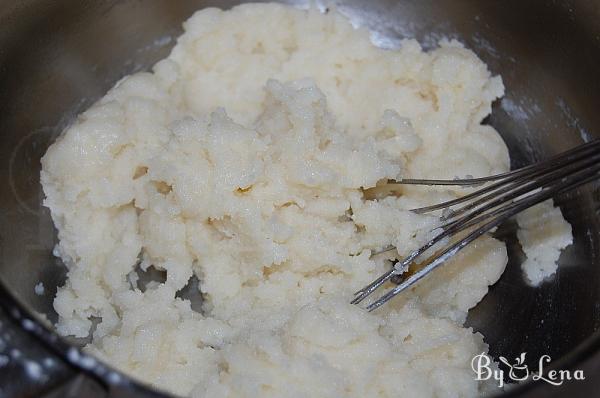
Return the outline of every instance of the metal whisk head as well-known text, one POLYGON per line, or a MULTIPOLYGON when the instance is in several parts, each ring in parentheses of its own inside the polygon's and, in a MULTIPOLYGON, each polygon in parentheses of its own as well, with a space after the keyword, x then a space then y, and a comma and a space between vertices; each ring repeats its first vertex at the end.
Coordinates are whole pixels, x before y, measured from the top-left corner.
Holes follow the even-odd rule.
MULTIPOLYGON (((440 219, 446 224, 438 228, 441 232, 421 247, 402 259, 390 270, 357 292, 351 303, 358 304, 390 280, 397 284, 367 306, 368 311, 374 310, 411 286, 444 263, 474 240, 498 226, 511 217, 524 210, 559 194, 600 178, 600 140, 595 140, 540 162, 509 172, 487 177, 455 180, 436 180, 404 179, 400 181, 389 181, 388 184, 411 185, 450 185, 473 186, 486 184, 483 188, 459 198, 435 205, 411 210, 417 213, 424 213, 448 208, 440 219), (446 240, 451 242, 421 263, 422 267, 413 271, 409 268, 416 260, 423 258, 424 253, 435 245, 446 240)), ((396 249, 390 247, 374 254, 396 249)))

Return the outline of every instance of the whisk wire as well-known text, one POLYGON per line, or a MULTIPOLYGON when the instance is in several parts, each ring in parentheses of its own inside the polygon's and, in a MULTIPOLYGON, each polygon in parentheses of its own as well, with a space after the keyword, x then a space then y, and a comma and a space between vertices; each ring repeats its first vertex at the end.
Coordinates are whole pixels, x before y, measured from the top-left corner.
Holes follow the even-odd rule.
POLYGON ((532 170, 558 161, 562 162, 567 161, 573 157, 581 154, 590 153, 600 148, 600 140, 593 140, 589 142, 578 146, 558 154, 536 163, 522 167, 518 169, 489 176, 473 178, 466 178, 462 179, 456 178, 451 180, 443 179, 403 179, 399 181, 390 180, 390 184, 411 185, 452 186, 476 186, 488 182, 504 179, 508 177, 523 175, 532 170))
POLYGON ((518 183, 547 172, 556 170, 567 164, 581 160, 591 155, 597 155, 600 148, 600 141, 596 140, 553 157, 547 160, 509 172, 487 177, 483 177, 470 179, 452 180, 431 180, 403 179, 399 181, 392 181, 388 184, 395 185, 438 185, 442 186, 447 185, 474 186, 487 182, 501 180, 495 183, 462 197, 430 206, 414 209, 413 211, 420 214, 431 211, 442 209, 462 203, 470 200, 485 193, 491 192, 501 187, 511 183, 518 183))
POLYGON ((577 162, 544 175, 536 180, 525 182, 521 185, 521 183, 516 183, 486 195, 452 212, 450 217, 443 219, 448 220, 465 213, 469 210, 474 209, 468 216, 472 217, 494 208, 507 200, 513 199, 533 191, 555 181, 568 176, 573 173, 584 169, 591 166, 600 161, 600 152, 582 162, 577 162))
MULTIPOLYGON (((441 231, 421 247, 413 251, 397 263, 395 267, 385 273, 356 293, 352 303, 357 305, 395 276, 405 277, 395 287, 385 293, 366 307, 367 311, 372 311, 384 304, 401 292, 407 289, 445 262, 477 238, 497 227, 509 218, 526 209, 557 195, 600 178, 600 140, 595 140, 541 162, 510 172, 488 177, 469 179, 472 183, 499 181, 459 199, 469 199, 448 201, 438 205, 412 210, 423 212, 437 210, 472 200, 467 204, 442 219, 449 222, 439 227, 441 231), (422 262, 423 266, 412 274, 401 274, 401 270, 407 269, 415 260, 444 239, 450 239, 470 229, 466 236, 422 262)), ((473 185, 471 184, 449 184, 455 180, 401 180, 393 184, 402 184, 406 181, 410 184, 422 183, 428 185, 436 185, 440 181, 448 182, 440 185, 473 185)), ((395 249, 392 247, 383 250, 376 254, 395 249)))

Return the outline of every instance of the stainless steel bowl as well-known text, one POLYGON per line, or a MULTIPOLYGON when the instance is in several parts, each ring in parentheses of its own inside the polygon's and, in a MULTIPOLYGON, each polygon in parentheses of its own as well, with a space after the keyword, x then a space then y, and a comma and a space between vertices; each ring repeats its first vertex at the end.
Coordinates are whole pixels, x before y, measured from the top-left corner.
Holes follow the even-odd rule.
MULTIPOLYGON (((156 0, 150 1, 128 0, 83 1, 77 0, 5 0, 0 5, 0 189, 0 301, 6 314, 21 320, 34 317, 32 311, 44 313, 53 322, 52 298, 66 273, 51 253, 56 237, 48 211, 42 205, 42 191, 39 183, 40 157, 73 116, 97 100, 122 76, 146 68, 167 54, 185 19, 197 9, 209 6, 232 7, 237 1, 156 0), (34 295, 34 286, 41 280, 47 289, 43 296, 34 295)), ((592 137, 600 137, 600 2, 588 0, 553 1, 531 0, 478 1, 436 0, 378 1, 341 0, 316 2, 322 7, 333 6, 356 22, 371 28, 379 45, 395 46, 401 38, 414 37, 430 48, 443 36, 459 39, 480 56, 494 72, 503 76, 508 95, 496 105, 488 122, 498 129, 509 146, 514 167, 562 151, 592 137)), ((526 351, 530 366, 536 367, 539 356, 550 354, 556 367, 584 369, 587 380, 554 387, 538 382, 515 389, 509 395, 528 397, 571 396, 596 396, 600 383, 600 337, 596 332, 600 325, 600 190, 597 184, 562 197, 558 201, 574 230, 575 244, 563 253, 558 273, 552 281, 534 289, 523 284, 519 266, 523 253, 510 231, 502 235, 509 245, 510 261, 506 273, 470 315, 467 323, 484 334, 493 354, 512 358, 526 351)), ((103 391, 110 390, 111 396, 141 396, 152 393, 123 377, 117 379, 109 368, 86 369, 103 391)), ((68 360, 69 345, 37 324, 28 330, 50 350, 68 360)), ((71 366, 82 368, 82 364, 71 361, 71 366)), ((293 1, 304 6, 309 1, 293 1)))

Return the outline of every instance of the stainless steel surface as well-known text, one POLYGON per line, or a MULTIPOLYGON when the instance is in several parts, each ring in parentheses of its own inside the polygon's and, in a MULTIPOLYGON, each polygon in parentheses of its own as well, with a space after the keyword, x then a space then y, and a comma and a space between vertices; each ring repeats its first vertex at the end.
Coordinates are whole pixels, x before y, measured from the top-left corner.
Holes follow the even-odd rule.
MULTIPOLYGON (((52 296, 64 277, 64 270, 51 255, 55 237, 47 210, 41 206, 42 195, 39 183, 39 159, 51 141, 78 111, 86 108, 124 75, 145 68, 166 55, 173 42, 164 39, 179 34, 181 24, 194 10, 207 6, 231 7, 236 1, 142 0, 0 0, 0 168, 0 266, 0 303, 7 308, 22 306, 47 314, 53 321, 52 296), (47 289, 43 296, 34 295, 34 286, 41 280, 47 289)), ((496 104, 489 122, 500 131, 510 148, 514 168, 574 146, 591 137, 600 137, 600 73, 600 2, 588 0, 501 0, 405 0, 349 0, 326 2, 375 32, 374 39, 382 45, 393 46, 404 37, 414 37, 430 47, 443 35, 458 38, 479 55, 494 72, 502 75, 508 92, 504 100, 496 104)), ((470 314, 468 323, 485 335, 493 354, 511 358, 526 350, 532 363, 545 353, 558 360, 557 366, 584 367, 588 370, 587 383, 569 383, 561 389, 539 384, 512 392, 525 397, 572 396, 594 396, 600 386, 600 338, 595 333, 600 326, 600 191, 597 185, 563 196, 559 202, 574 229, 575 244, 564 252, 556 279, 536 289, 524 285, 518 264, 523 254, 511 233, 506 235, 511 259, 506 272, 482 302, 470 314)), ((47 347, 65 356, 67 348, 41 330, 36 332, 47 347)), ((142 394, 144 390, 133 388, 130 396, 142 394)), ((114 389, 109 394, 122 394, 124 390, 114 389)), ((106 384, 106 376, 93 375, 106 384)))
MULTIPOLYGON (((435 228, 438 232, 435 236, 423 245, 402 258, 397 258, 394 265, 368 285, 356 292, 351 304, 359 304, 388 282, 389 289, 371 301, 365 308, 369 312, 375 310, 395 297, 444 264, 460 251, 483 235, 502 226, 514 216, 523 211, 549 199, 600 179, 600 140, 593 140, 539 162, 500 174, 485 177, 447 180, 433 179, 403 179, 398 181, 388 180, 386 184, 366 190, 364 194, 367 198, 369 191, 383 190, 385 193, 376 197, 388 196, 393 192, 394 186, 411 185, 476 187, 489 183, 461 197, 432 205, 410 210, 419 214, 437 211, 440 215, 440 223, 435 228), (426 255, 432 249, 435 253, 426 255)), ((373 254, 372 256, 397 249, 393 245, 373 254)))

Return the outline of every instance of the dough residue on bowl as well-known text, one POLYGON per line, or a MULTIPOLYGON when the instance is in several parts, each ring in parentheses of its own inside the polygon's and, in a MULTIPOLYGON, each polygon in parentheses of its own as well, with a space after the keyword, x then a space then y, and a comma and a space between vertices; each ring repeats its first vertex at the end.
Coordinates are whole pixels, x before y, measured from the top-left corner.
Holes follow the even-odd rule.
POLYGON ((148 72, 125 77, 59 137, 43 158, 42 185, 60 238, 57 251, 68 268, 68 279, 55 298, 59 334, 94 337, 86 349, 122 370, 157 387, 182 395, 220 397, 399 397, 476 397, 492 390, 494 383, 474 381, 470 358, 488 349, 480 334, 462 326, 468 312, 500 277, 507 261, 505 244, 489 236, 482 237, 411 291, 372 314, 348 303, 353 293, 391 266, 389 260, 406 254, 428 240, 439 222, 437 216, 412 214, 408 209, 459 196, 465 191, 406 187, 399 197, 365 201, 361 191, 384 179, 489 175, 509 170, 507 147, 493 128, 480 123, 490 113, 492 101, 503 94, 503 85, 473 53, 454 41, 442 41, 438 49, 424 53, 416 41, 406 39, 399 50, 385 51, 371 44, 367 30, 353 28, 344 17, 271 4, 240 5, 229 11, 205 8, 190 18, 171 55, 148 72), (205 299, 201 311, 192 310, 190 302, 178 295, 194 276, 205 299), (139 275, 151 269, 164 271, 166 280, 142 284, 139 275), (370 253, 394 244, 399 252, 372 257, 370 253))
POLYGON ((527 259, 521 265, 527 282, 533 286, 537 286, 549 277, 555 274, 558 267, 558 260, 563 249, 572 244, 573 240, 571 225, 565 220, 559 208, 554 206, 551 199, 522 212, 515 217, 519 226, 517 236, 527 259))

